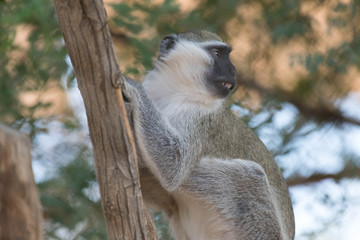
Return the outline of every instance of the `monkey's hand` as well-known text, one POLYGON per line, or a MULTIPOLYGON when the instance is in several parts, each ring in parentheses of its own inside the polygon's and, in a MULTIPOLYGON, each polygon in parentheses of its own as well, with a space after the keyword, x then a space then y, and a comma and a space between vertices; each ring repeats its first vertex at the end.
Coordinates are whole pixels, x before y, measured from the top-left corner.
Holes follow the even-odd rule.
POLYGON ((123 98, 125 105, 126 111, 131 127, 133 131, 135 130, 136 114, 139 113, 139 107, 142 101, 141 98, 143 97, 141 96, 145 94, 143 87, 140 82, 124 77, 122 79, 121 85, 121 89, 123 98))
POLYGON ((138 82, 129 78, 124 77, 121 86, 122 93, 126 108, 127 112, 129 116, 133 114, 133 111, 135 111, 141 103, 143 98, 145 94, 143 87, 140 82, 138 82))
POLYGON ((137 97, 138 93, 138 89, 142 88, 141 83, 126 77, 123 77, 123 82, 122 80, 121 88, 123 95, 124 101, 127 103, 131 103, 137 97))

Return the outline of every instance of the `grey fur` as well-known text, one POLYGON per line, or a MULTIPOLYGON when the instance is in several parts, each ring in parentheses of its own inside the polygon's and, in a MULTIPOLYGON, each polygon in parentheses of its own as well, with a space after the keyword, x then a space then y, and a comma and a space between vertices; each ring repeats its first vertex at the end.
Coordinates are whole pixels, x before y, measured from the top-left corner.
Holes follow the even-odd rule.
MULTIPOLYGON (((143 196, 147 204, 151 207, 164 212, 170 222, 170 226, 176 239, 189 240, 211 239, 272 240, 281 239, 285 240, 294 239, 294 220, 292 208, 287 186, 278 167, 267 149, 254 133, 240 120, 232 114, 225 104, 215 111, 207 112, 190 110, 179 114, 182 118, 169 119, 158 109, 157 104, 149 97, 142 84, 126 78, 124 84, 124 94, 129 100, 129 112, 132 117, 137 143, 141 158, 140 171, 143 196), (210 212, 214 224, 210 230, 214 232, 210 237, 204 233, 198 233, 182 221, 182 216, 186 215, 183 205, 197 201, 204 206, 205 212, 210 212)), ((197 35, 193 33, 176 35, 176 38, 198 41, 219 41, 219 37, 212 33, 203 32, 197 35)))

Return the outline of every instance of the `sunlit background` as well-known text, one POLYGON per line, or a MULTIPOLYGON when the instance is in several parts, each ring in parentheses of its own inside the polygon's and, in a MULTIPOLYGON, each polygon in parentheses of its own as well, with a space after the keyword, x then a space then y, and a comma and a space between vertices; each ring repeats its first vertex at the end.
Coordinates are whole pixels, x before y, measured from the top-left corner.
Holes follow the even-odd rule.
MULTIPOLYGON (((111 32, 120 66, 124 74, 140 80, 151 67, 161 38, 170 33, 201 29, 214 31, 233 46, 232 60, 238 71, 239 90, 232 96, 231 110, 253 129, 272 152, 289 185, 295 211, 296 229, 296 239, 357 240, 360 234, 360 1, 310 0, 299 1, 291 0, 179 0, 133 1, 105 0, 111 32)), ((31 137, 33 149, 33 167, 44 213, 44 226, 46 239, 107 239, 93 164, 91 145, 88 133, 86 116, 82 101, 56 18, 51 0, 5 1, 0 2, 0 121, 31 137)), ((170 239, 166 224, 159 213, 154 213, 160 239, 170 239)))

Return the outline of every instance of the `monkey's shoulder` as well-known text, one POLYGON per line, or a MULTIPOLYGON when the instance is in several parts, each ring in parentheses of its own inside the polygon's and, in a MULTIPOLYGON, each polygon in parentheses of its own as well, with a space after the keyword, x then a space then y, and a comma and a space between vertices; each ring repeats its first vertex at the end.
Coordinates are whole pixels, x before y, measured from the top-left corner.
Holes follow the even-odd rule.
POLYGON ((226 153, 228 158, 237 158, 249 160, 252 160, 262 165, 267 161, 274 161, 271 154, 263 143, 253 131, 239 118, 232 113, 230 109, 224 109, 212 115, 204 117, 199 123, 197 127, 199 131, 198 135, 202 136, 209 141, 204 146, 206 152, 211 156, 216 157, 221 154, 226 153))

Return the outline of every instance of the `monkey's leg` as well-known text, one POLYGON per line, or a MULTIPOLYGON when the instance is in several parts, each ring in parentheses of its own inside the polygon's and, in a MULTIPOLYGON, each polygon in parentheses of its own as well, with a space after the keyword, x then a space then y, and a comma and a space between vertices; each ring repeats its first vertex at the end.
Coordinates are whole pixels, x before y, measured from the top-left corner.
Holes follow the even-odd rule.
MULTIPOLYGON (((233 239, 260 240, 271 240, 284 239, 281 235, 281 227, 273 197, 271 186, 269 185, 266 174, 260 165, 251 161, 236 159, 227 160, 211 159, 202 159, 199 164, 180 188, 180 192, 195 199, 199 199, 213 208, 218 217, 222 219, 227 228, 235 235, 233 239)), ((220 230, 225 228, 223 225, 220 230)))

